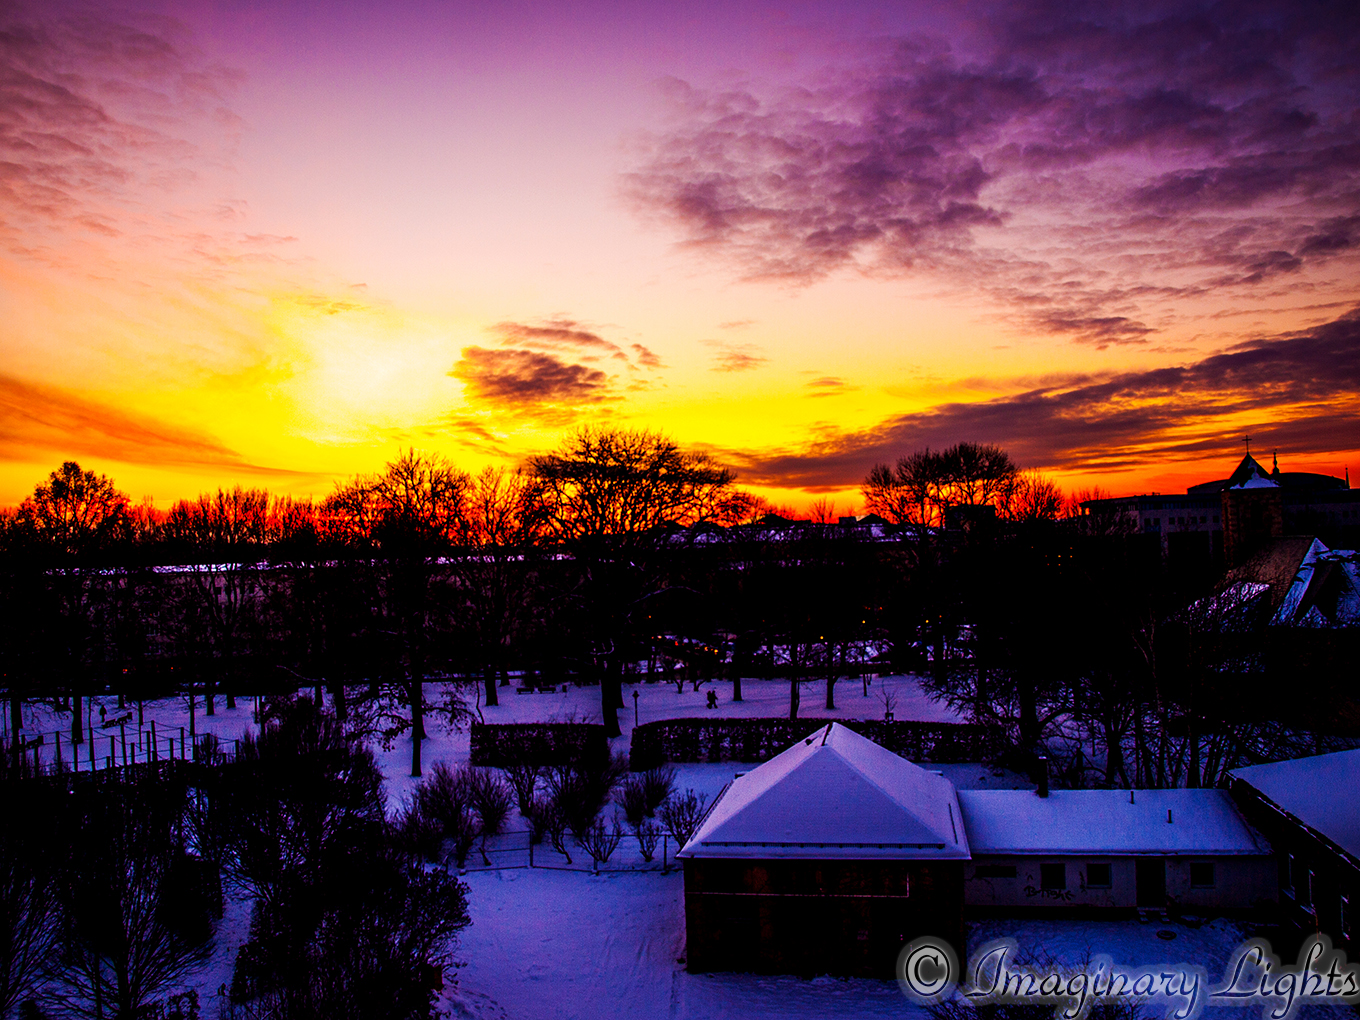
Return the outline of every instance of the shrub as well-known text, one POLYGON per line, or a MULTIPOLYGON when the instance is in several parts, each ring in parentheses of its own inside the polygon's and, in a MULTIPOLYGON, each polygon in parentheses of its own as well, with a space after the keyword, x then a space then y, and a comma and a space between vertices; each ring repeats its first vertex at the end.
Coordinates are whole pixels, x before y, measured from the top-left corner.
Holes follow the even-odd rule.
POLYGON ((462 868, 480 830, 473 797, 473 783, 466 770, 453 770, 446 762, 436 762, 429 777, 415 788, 414 803, 418 810, 439 825, 443 839, 449 840, 452 844, 448 857, 462 868))
POLYGON ((538 779, 542 772, 542 767, 536 763, 521 763, 503 766, 503 769, 509 782, 515 793, 517 808, 527 818, 533 804, 538 779))
POLYGON ((566 858, 567 864, 573 864, 565 836, 568 828, 567 820, 553 800, 547 799, 536 805, 534 816, 548 836, 552 847, 566 858))
POLYGON ((642 777, 643 788, 647 815, 652 816, 671 794, 676 776, 676 770, 669 766, 660 766, 647 770, 642 777))
POLYGON ((644 817, 652 813, 647 802, 647 790, 642 776, 630 775, 623 779, 616 793, 616 801, 623 810, 629 824, 635 826, 641 822, 644 817))
POLYGON ((572 764, 551 766, 546 777, 553 805, 565 820, 567 826, 577 838, 591 827, 613 791, 627 771, 626 759, 621 756, 599 759, 585 759, 572 764))
POLYGON ((655 849, 660 840, 662 833, 660 828, 651 819, 643 819, 640 823, 634 826, 634 834, 638 842, 640 852, 645 862, 651 862, 654 858, 655 849))
POLYGON ((672 795, 660 808, 661 819, 667 830, 676 838, 678 846, 683 847, 692 836, 704 814, 704 808, 707 798, 705 794, 697 794, 691 789, 687 789, 683 796, 672 795))
POLYGON ((474 768, 467 772, 467 782, 470 799, 480 822, 480 832, 483 838, 500 833, 503 829, 512 804, 511 791, 499 775, 490 769, 474 768))
POLYGON ((424 812, 415 799, 402 806, 393 823, 391 839, 394 846, 401 853, 433 863, 439 859, 444 839, 443 823, 424 812))
POLYGON ((600 864, 608 861, 622 839, 624 832, 616 814, 612 820, 612 826, 607 829, 603 819, 597 817, 592 825, 583 833, 578 836, 578 840, 591 856, 597 872, 600 864))

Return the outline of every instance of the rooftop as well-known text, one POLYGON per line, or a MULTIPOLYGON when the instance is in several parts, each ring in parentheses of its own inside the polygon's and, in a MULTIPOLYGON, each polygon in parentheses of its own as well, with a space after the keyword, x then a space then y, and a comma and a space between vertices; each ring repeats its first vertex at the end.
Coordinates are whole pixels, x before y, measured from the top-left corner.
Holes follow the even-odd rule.
POLYGON ((914 764, 837 723, 832 723, 732 782, 719 797, 698 829, 678 857, 850 859, 967 859, 970 855, 954 785, 939 775, 914 764))
POLYGON ((1226 791, 1214 789, 1117 790, 1055 790, 1046 798, 1024 791, 994 790, 961 790, 958 795, 973 855, 1046 854, 1058 856, 1207 855, 1269 854, 1269 845, 1242 820, 1226 791))
POLYGON ((1360 857, 1360 809, 1354 792, 1360 789, 1360 749, 1246 767, 1233 771, 1233 777, 1249 784, 1279 807, 1336 843, 1353 856, 1360 857))

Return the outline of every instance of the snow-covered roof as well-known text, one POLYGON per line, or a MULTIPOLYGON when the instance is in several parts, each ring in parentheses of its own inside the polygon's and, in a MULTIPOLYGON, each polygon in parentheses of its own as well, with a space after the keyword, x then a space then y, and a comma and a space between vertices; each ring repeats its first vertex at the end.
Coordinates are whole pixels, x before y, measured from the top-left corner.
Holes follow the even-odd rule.
POLYGON ((954 786, 945 778, 914 764, 835 722, 730 783, 678 856, 703 858, 900 859, 968 859, 970 854, 954 786))
POLYGON ((1360 749, 1239 768, 1230 774, 1249 784, 1279 807, 1328 838, 1354 856, 1360 857, 1360 807, 1354 795, 1360 788, 1360 749))
POLYGON ((1027 791, 1001 790, 965 790, 958 794, 973 855, 1125 856, 1130 855, 1174 855, 1209 856, 1270 853, 1267 843, 1244 822, 1226 791, 1211 789, 1136 790, 1130 803, 1130 790, 1054 790, 1046 798, 1027 791))

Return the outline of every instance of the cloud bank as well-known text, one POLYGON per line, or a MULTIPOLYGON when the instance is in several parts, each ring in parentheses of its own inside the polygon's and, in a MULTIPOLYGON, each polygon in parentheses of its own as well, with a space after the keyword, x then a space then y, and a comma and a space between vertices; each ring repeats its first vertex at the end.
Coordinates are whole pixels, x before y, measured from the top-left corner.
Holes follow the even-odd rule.
POLYGON ((1234 445, 1242 414, 1250 418, 1249 432, 1263 446, 1294 454, 1353 450, 1360 435, 1360 311, 1300 335, 1252 341, 1187 365, 1071 381, 989 401, 942 404, 927 411, 893 417, 866 431, 825 435, 803 449, 721 452, 747 483, 829 490, 858 486, 874 463, 888 462, 921 447, 939 447, 966 440, 1000 444, 1024 465, 1049 469, 1102 471, 1218 453, 1234 445))
POLYGON ((1180 299, 1318 286, 1308 275, 1344 258, 1352 280, 1360 228, 1360 63, 1360 7, 1345 2, 1093 3, 1036 0, 968 9, 979 29, 954 43, 925 38, 899 40, 877 59, 829 69, 814 86, 778 88, 748 85, 710 92, 670 82, 680 126, 656 138, 649 158, 628 179, 628 190, 643 207, 669 217, 690 247, 719 259, 743 277, 806 283, 847 268, 875 274, 919 275, 988 294, 1029 330, 1099 344, 1145 341, 1180 299))

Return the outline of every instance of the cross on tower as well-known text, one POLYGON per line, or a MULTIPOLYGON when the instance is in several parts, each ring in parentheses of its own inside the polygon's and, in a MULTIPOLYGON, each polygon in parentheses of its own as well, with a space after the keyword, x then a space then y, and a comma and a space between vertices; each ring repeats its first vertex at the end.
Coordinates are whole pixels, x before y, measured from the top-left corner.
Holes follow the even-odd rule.
POLYGON ((1243 441, 1246 446, 1246 451, 1249 456, 1250 450, 1250 436, 1245 434, 1243 441))

